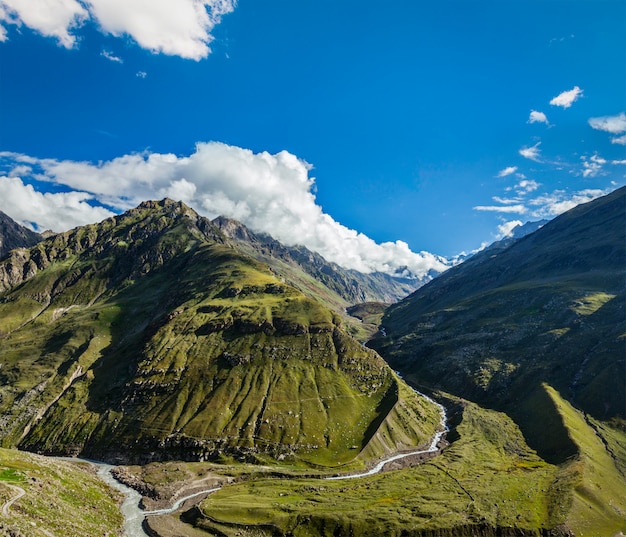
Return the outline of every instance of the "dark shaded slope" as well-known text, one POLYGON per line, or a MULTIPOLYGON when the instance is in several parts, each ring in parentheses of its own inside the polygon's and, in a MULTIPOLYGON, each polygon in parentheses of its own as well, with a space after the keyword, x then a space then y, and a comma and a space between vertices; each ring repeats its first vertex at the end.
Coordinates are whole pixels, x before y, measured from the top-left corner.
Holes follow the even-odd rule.
POLYGON ((517 419, 532 444, 551 460, 566 458, 573 448, 564 428, 545 427, 544 418, 552 413, 545 397, 543 383, 551 385, 564 397, 598 419, 623 423, 626 406, 624 384, 625 357, 626 189, 622 188, 607 196, 577 207, 555 219, 536 232, 498 250, 484 252, 445 273, 400 303, 389 308, 383 320, 387 336, 370 343, 395 367, 413 379, 506 411, 517 419))
POLYGON ((20 225, 7 215, 0 211, 0 260, 7 255, 10 250, 17 248, 27 248, 33 246, 43 238, 40 234, 36 233, 25 227, 20 225))
POLYGON ((437 409, 405 389, 398 389, 398 381, 381 358, 342 331, 337 315, 277 278, 267 266, 240 253, 215 226, 181 203, 166 200, 145 203, 121 216, 50 238, 27 251, 14 252, 0 267, 0 363, 0 434, 3 444, 48 453, 80 453, 103 459, 148 461, 177 458, 197 460, 232 455, 251 459, 287 457, 330 466, 353 460, 366 448, 368 458, 379 456, 386 450, 423 443, 438 424, 437 409), (394 435, 372 445, 371 423, 394 419, 400 413, 407 419, 394 435))

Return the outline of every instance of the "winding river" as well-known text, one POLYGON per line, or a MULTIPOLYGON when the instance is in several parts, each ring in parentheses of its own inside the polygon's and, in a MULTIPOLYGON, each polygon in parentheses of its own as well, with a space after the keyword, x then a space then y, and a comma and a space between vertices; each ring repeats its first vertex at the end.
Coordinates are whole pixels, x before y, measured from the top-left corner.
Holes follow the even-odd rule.
MULTIPOLYGON (((97 466, 97 473, 108 485, 124 494, 125 498, 121 507, 121 511, 125 519, 124 528, 124 537, 149 537, 143 528, 142 524, 145 517, 171 514, 178 510, 186 500, 216 492, 220 487, 205 490, 180 498, 169 508, 150 511, 144 511, 140 506, 141 494, 135 490, 121 483, 114 478, 111 471, 115 466, 90 460, 88 462, 97 466)), ((352 479, 370 476, 381 472, 388 463, 410 456, 431 453, 438 451, 438 445, 448 430, 447 421, 447 415, 445 407, 419 391, 414 391, 439 408, 441 414, 440 431, 435 434, 429 447, 423 450, 417 450, 394 455, 382 460, 372 468, 365 472, 329 477, 324 479, 331 480, 352 479)))
POLYGON ((417 450, 394 455, 382 460, 371 469, 365 472, 359 473, 335 476, 326 478, 328 480, 338 480, 360 478, 372 475, 381 472, 385 465, 394 461, 411 456, 437 452, 439 444, 443 437, 449 430, 447 423, 447 413, 445 407, 426 395, 413 388, 416 393, 439 408, 441 417, 439 426, 440 430, 434 436, 429 447, 424 450, 417 450))

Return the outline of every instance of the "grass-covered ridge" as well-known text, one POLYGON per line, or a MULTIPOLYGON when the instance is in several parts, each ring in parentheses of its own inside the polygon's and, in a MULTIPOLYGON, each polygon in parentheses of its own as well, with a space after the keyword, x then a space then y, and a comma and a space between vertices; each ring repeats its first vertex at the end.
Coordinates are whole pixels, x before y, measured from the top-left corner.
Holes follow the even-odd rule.
MULTIPOLYGON (((600 421, 624 424, 626 403, 623 374, 626 356, 624 350, 626 283, 626 187, 563 214, 534 233, 500 249, 487 250, 445 273, 403 301, 389 308, 382 322, 388 336, 373 341, 372 345, 396 368, 422 382, 500 409, 515 412, 531 392, 545 382, 553 386, 565 397, 600 421)), ((520 411, 517 418, 524 429, 537 416, 529 414, 526 419, 520 411)))
POLYGON ((120 498, 103 483, 88 466, 54 460, 14 450, 0 449, 0 510, 9 501, 23 493, 0 518, 0 537, 47 537, 51 535, 58 537, 117 537, 121 531, 122 517, 119 511, 120 498))
POLYGON ((626 531, 625 473, 626 461, 625 423, 626 393, 624 389, 626 314, 626 187, 569 211, 524 238, 486 250, 447 272, 386 311, 382 322, 385 334, 370 343, 408 380, 448 392, 507 413, 520 428, 527 443, 557 471, 554 484, 540 495, 547 503, 549 515, 581 535, 610 535, 626 531))
POLYGON ((550 509, 550 501, 567 501, 568 492, 555 488, 559 467, 545 463, 527 445, 515 424, 503 414, 486 410, 468 402, 455 402, 458 408, 452 443, 441 455, 419 466, 355 480, 331 481, 316 479, 257 479, 227 486, 204 501, 199 511, 183 520, 208 533, 231 536, 240 535, 348 536, 495 535, 507 528, 511 535, 547 535, 551 529, 560 535, 558 528, 566 518, 550 509))
POLYGON ((240 253, 213 225, 183 205, 166 201, 147 203, 119 217, 56 236, 0 264, 6 290, 0 295, 1 379, 0 432, 3 444, 49 453, 87 453, 100 458, 144 461, 175 458, 198 460, 235 456, 247 460, 291 460, 301 464, 334 467, 346 464, 361 466, 386 452, 426 444, 438 425, 438 409, 405 388, 381 358, 343 331, 340 317, 275 275, 268 266, 240 253), (394 434, 383 433, 388 416, 393 426, 394 434))

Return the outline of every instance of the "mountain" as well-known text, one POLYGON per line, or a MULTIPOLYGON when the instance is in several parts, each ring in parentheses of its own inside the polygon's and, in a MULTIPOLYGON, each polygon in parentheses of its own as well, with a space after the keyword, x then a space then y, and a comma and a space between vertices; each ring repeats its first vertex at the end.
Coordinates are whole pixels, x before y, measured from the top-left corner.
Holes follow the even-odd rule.
POLYGON ((385 312, 382 322, 386 336, 374 340, 369 344, 409 380, 474 401, 486 407, 506 412, 520 427, 528 443, 544 460, 572 471, 572 505, 598 509, 598 504, 607 507, 598 518, 617 516, 609 505, 620 506, 620 520, 626 520, 624 500, 626 496, 626 378, 626 187, 612 193, 568 211, 522 239, 487 250, 454 267, 385 312), (588 481, 592 477, 608 482, 619 475, 622 485, 604 486, 605 498, 598 495, 588 481), (597 436, 604 443, 589 449, 590 436, 597 436), (607 463, 598 466, 600 457, 607 463))
POLYGON ((0 211, 0 260, 11 250, 17 248, 27 248, 34 245, 42 239, 42 236, 17 223, 4 213, 0 211))
POLYGON ((336 264, 327 261, 320 255, 302 246, 286 246, 266 234, 256 234, 236 220, 223 217, 218 217, 211 222, 219 228, 233 246, 243 253, 268 265, 277 276, 284 279, 308 296, 340 314, 346 330, 360 341, 364 342, 371 338, 378 330, 378 323, 364 322, 350 313, 355 305, 367 303, 381 303, 390 304, 398 301, 417 289, 433 276, 428 276, 421 279, 412 277, 394 276, 378 272, 367 274, 343 268, 336 264))
POLYGON ((429 280, 390 275, 378 272, 367 274, 355 270, 345 269, 334 263, 328 262, 320 255, 302 246, 287 247, 267 234, 255 234, 237 221, 223 217, 219 217, 212 221, 228 238, 236 243, 240 249, 253 257, 270 265, 277 274, 283 275, 291 281, 297 282, 304 292, 320 293, 314 289, 321 284, 326 287, 324 299, 343 306, 366 302, 380 302, 393 303, 405 297, 429 280))
POLYGON ((80 454, 102 459, 143 462, 168 459, 201 460, 234 457, 244 460, 289 460, 332 467, 350 462, 360 464, 392 450, 426 443, 440 421, 438 409, 406 387, 378 355, 358 342, 342 329, 341 316, 300 292, 267 265, 248 256, 221 229, 185 205, 167 200, 146 202, 125 214, 48 238, 29 249, 14 250, 0 265, 0 436, 2 445, 46 453, 80 454))
POLYGON ((394 366, 419 376, 425 381, 470 398, 491 403, 512 404, 533 386, 545 381, 553 385, 579 407, 600 419, 624 419, 624 305, 626 253, 626 189, 622 188, 607 196, 577 207, 553 220, 535 232, 519 240, 484 251, 443 274, 401 302, 389 308, 382 321, 388 336, 373 343, 394 366))

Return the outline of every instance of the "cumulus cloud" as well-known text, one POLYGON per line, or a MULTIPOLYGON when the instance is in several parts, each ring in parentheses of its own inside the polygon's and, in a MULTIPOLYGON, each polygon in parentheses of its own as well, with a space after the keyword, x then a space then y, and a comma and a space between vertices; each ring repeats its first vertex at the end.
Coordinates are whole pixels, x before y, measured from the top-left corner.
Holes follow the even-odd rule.
MULTIPOLYGON (((25 155, 10 153, 0 153, 11 166, 31 166, 33 170, 31 177, 39 181, 48 181, 68 188, 82 205, 78 206, 83 212, 76 211, 75 220, 84 223, 96 221, 83 205, 91 199, 119 210, 125 210, 147 199, 161 198, 166 196, 185 201, 200 213, 210 218, 222 215, 237 219, 254 230, 268 233, 287 245, 301 244, 343 266, 366 272, 379 271, 393 274, 405 268, 420 278, 432 270, 441 271, 448 267, 444 259, 427 252, 414 253, 401 241, 378 244, 368 237, 337 222, 317 204, 314 192, 314 179, 309 174, 311 166, 285 150, 273 155, 266 152, 258 153, 220 143, 197 143, 195 152, 188 156, 156 153, 130 154, 99 163, 38 159, 25 155)), ((39 211, 34 209, 20 219, 39 223, 39 211)), ((67 225, 51 222, 42 225, 59 231, 67 225)), ((0 201, 0 209, 9 208, 9 201, 0 201)), ((0 200, 12 200, 11 196, 2 195, 0 200)), ((62 210, 67 213, 74 211, 71 206, 62 210)))
POLYGON ((95 196, 82 192, 52 193, 43 193, 36 191, 32 185, 27 185, 18 177, 0 176, 0 209, 17 221, 28 227, 34 228, 38 231, 49 229, 59 230, 72 228, 87 223, 99 221, 114 215, 110 211, 102 207, 89 205, 88 201, 93 200, 95 196))
MULTIPOLYGON (((89 17, 88 11, 77 0, 47 0, 35 2, 31 0, 0 0, 0 23, 18 25, 24 24, 42 35, 56 38, 60 45, 70 49, 75 43, 76 37, 69 32, 81 24, 89 17)), ((6 27, 2 26, 4 35, 6 40, 6 27)))
MULTIPOLYGON (((594 129, 614 134, 621 134, 626 132, 626 115, 624 112, 614 116, 605 116, 590 118, 588 121, 589 125, 594 129)), ((626 145, 626 135, 612 137, 610 143, 622 145, 626 145)))
POLYGON ((505 177, 510 175, 516 172, 518 168, 517 166, 509 166, 500 171, 497 175, 497 177, 505 177))
POLYGON ((604 116, 591 118, 587 121, 592 128, 613 134, 618 134, 626 132, 626 115, 624 112, 614 116, 604 116))
POLYGON ((519 220, 511 220, 513 221, 508 221, 498 226, 498 238, 500 239, 512 236, 513 234, 513 230, 517 227, 523 225, 523 222, 519 220))
POLYGON ((541 142, 537 142, 534 146, 528 147, 524 147, 519 150, 519 154, 525 158, 537 162, 541 162, 541 151, 539 148, 541 142))
POLYGON ((597 154, 595 154, 590 157, 582 156, 581 158, 583 165, 583 169, 582 174, 584 178, 590 177, 594 177, 602 173, 603 167, 607 162, 604 158, 601 157, 597 154))
POLYGON ((529 118, 528 123, 543 123, 549 126, 549 122, 545 113, 539 111, 531 110, 529 118))
POLYGON ((524 195, 534 191, 538 189, 540 185, 539 183, 533 180, 523 179, 516 184, 513 188, 519 195, 524 195))
POLYGON ((576 86, 571 90, 565 91, 561 93, 555 97, 549 103, 554 106, 558 106, 566 109, 570 107, 577 99, 583 95, 583 91, 580 87, 576 86))
MULTIPOLYGON (((56 37, 61 45, 70 48, 76 43, 75 32, 89 17, 96 21, 101 31, 118 37, 129 36, 141 47, 156 53, 161 53, 197 60, 207 57, 211 50, 209 46, 213 39, 211 33, 214 27, 221 22, 221 18, 235 9, 236 0, 178 0, 174 2, 166 0, 84 0, 80 2, 73 0, 0 0, 0 22, 6 24, 25 25, 43 35, 56 37)), ((6 28, 2 27, 0 38, 6 39, 6 28)))
POLYGON ((622 145, 626 145, 626 135, 622 135, 624 136, 616 137, 611 139, 611 143, 616 144, 622 145))

